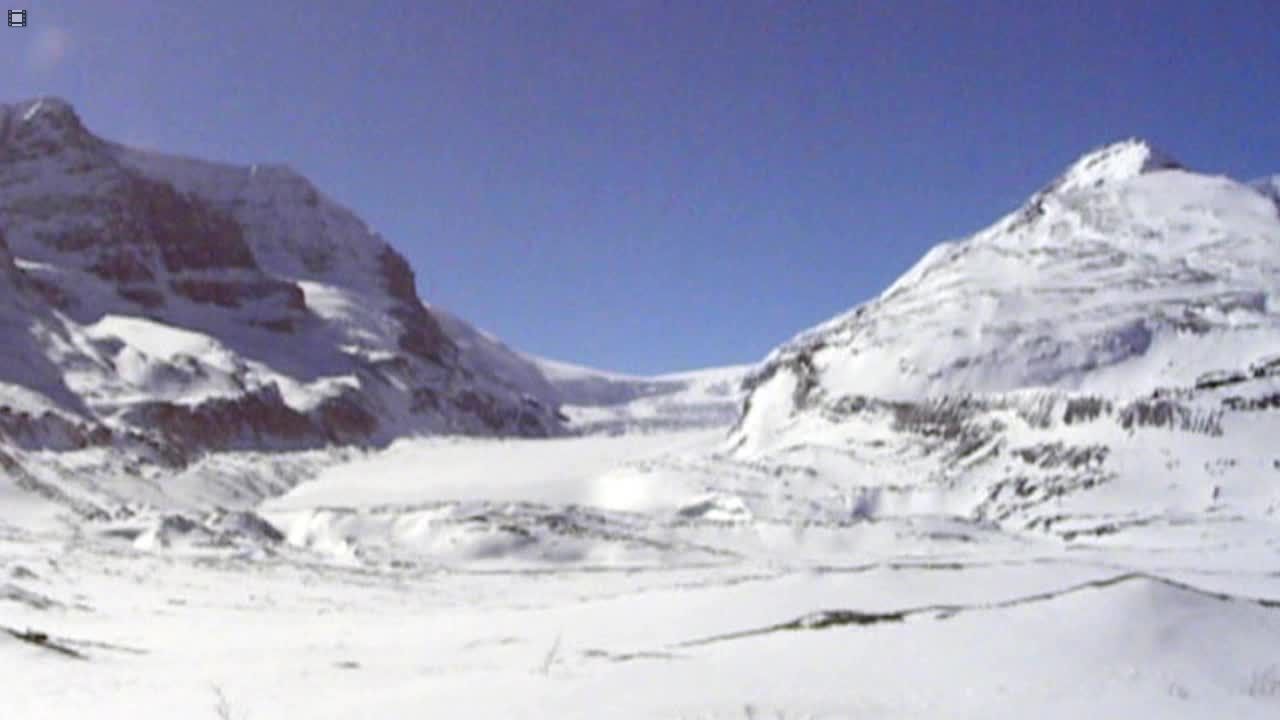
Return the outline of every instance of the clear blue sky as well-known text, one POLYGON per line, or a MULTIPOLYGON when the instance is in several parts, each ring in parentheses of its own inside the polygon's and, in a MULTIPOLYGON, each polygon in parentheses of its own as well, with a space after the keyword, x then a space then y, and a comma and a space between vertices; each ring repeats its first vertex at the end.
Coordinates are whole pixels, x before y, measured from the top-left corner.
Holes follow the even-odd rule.
POLYGON ((401 0, 12 0, 30 8, 31 28, 0 31, 0 87, 8 100, 53 93, 73 101, 93 130, 122 141, 220 160, 289 163, 354 210, 407 254, 417 271, 423 296, 528 351, 617 370, 651 372, 757 360, 780 340, 878 293, 933 243, 975 231, 1012 208, 1078 155, 1099 144, 1130 135, 1146 136, 1193 168, 1247 178, 1280 171, 1280 0, 1047 2, 659 0, 401 0))

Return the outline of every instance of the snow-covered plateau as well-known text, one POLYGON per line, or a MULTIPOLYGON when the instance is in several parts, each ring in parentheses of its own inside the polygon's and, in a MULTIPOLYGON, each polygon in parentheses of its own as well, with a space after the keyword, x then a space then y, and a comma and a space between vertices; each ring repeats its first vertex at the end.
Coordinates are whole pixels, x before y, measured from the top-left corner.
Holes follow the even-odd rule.
POLYGON ((1015 211, 971 237, 939 245, 881 295, 785 343, 757 365, 632 378, 531 356, 418 298, 409 264, 354 216, 286 167, 234 167, 128 149, 90 134, 66 102, 45 98, 0 109, 0 718, 863 718, 1280 718, 1280 193, 1275 178, 1248 183, 1194 173, 1139 139, 1091 151, 1015 211))

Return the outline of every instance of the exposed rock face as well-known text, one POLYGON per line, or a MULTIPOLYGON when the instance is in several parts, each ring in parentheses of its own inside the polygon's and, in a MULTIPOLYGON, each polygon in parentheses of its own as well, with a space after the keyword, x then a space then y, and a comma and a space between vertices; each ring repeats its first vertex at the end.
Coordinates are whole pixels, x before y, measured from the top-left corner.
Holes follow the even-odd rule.
POLYGON ((391 315, 400 321, 403 329, 398 339, 398 345, 400 349, 420 359, 436 364, 444 364, 456 354, 456 349, 437 321, 421 302, 416 293, 416 282, 414 274, 406 260, 391 248, 387 247, 378 255, 379 267, 386 292, 398 302, 390 311, 391 315))
POLYGON ((52 411, 44 411, 38 415, 0 405, 0 439, 12 446, 28 449, 74 450, 110 444, 114 435, 108 428, 95 423, 80 421, 52 411))
MULTIPOLYGON (((160 308, 172 294, 196 303, 232 308, 274 298, 274 317, 257 320, 261 326, 292 327, 306 314, 301 291, 295 284, 262 271, 240 224, 230 213, 193 194, 180 193, 168 180, 147 176, 121 162, 118 150, 88 133, 70 106, 55 100, 43 100, 5 112, 3 184, 6 214, 21 239, 18 255, 58 267, 63 283, 47 278, 45 286, 63 300, 63 308, 74 312, 78 306, 66 302, 76 295, 66 271, 85 271, 113 287, 118 297, 148 309, 160 308), (51 183, 49 173, 62 178, 51 183)), ((78 307, 80 317, 92 316, 100 307, 78 307)))
POLYGON ((13 288, 19 281, 19 274, 14 262, 12 255, 9 250, 2 228, 0 228, 0 287, 13 288))
POLYGON ((71 448, 136 432, 175 449, 186 458, 221 450, 292 450, 338 444, 384 443, 402 434, 442 432, 542 435, 563 432, 554 404, 529 404, 519 380, 485 367, 470 367, 417 293, 414 273, 402 255, 294 171, 278 166, 237 167, 137 151, 102 140, 88 131, 69 103, 50 98, 0 106, 0 293, 10 312, 0 314, 0 433, 13 443, 71 448))
POLYGON ((142 427, 155 427, 172 444, 185 450, 225 450, 270 447, 281 449, 301 449, 316 437, 316 428, 305 414, 291 408, 285 403, 277 388, 271 386, 233 398, 208 400, 192 407, 165 402, 145 403, 129 408, 126 418, 131 424, 142 427))

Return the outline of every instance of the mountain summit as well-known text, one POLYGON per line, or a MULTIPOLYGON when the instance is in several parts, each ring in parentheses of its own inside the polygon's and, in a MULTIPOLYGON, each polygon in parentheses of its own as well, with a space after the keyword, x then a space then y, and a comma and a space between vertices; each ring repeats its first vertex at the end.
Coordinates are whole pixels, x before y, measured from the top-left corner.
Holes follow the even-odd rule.
POLYGON ((1048 191, 1066 193, 1089 188, 1099 188, 1106 184, 1126 181, 1138 176, 1162 170, 1183 169, 1181 163, 1156 148, 1149 142, 1140 138, 1130 138, 1103 146, 1087 153, 1075 162, 1050 185, 1048 191))
POLYGON ((0 106, 0 161, 9 162, 24 160, 32 160, 51 155, 60 154, 66 155, 67 151, 75 149, 83 150, 103 143, 86 129, 71 104, 59 98, 49 97, 0 106))
POLYGON ((1280 218, 1271 200, 1253 187, 1224 178, 1195 174, 1141 140, 1126 140, 1086 154, 1020 208, 966 240, 936 246, 880 296, 801 335, 774 351, 748 383, 753 388, 741 428, 746 436, 771 433, 804 409, 859 395, 914 402, 934 397, 1040 389, 1094 392, 1134 398, 1167 386, 1191 386, 1204 372, 1240 366, 1280 348, 1280 218))
POLYGON ((1280 214, 1271 183, 1246 184, 1191 172, 1142 141, 1124 141, 1087 154, 1021 207, 965 240, 938 245, 879 296, 779 346, 748 378, 745 409, 724 450, 736 468, 759 469, 761 478, 782 478, 786 494, 826 507, 837 521, 945 516, 1009 530, 1053 533, 1064 541, 1164 526, 1204 514, 1273 523, 1280 399, 1280 214))

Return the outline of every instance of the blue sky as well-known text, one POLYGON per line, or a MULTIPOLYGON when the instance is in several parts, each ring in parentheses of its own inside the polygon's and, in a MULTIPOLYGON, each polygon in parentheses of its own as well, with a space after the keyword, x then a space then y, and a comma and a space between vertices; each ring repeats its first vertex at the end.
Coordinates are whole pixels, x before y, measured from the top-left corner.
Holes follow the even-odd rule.
POLYGON ((30 28, 0 28, 0 83, 5 101, 52 93, 72 101, 95 132, 125 142, 226 161, 289 163, 364 218, 411 258, 425 300, 448 308, 524 350, 606 368, 645 373, 755 360, 796 332, 875 295, 934 243, 975 231, 1010 210, 1082 152, 1130 134, 1147 137, 1193 168, 1247 178, 1280 171, 1280 1, 1030 2, 587 0, 494 2, 302 0, 14 0, 30 10, 30 28))

